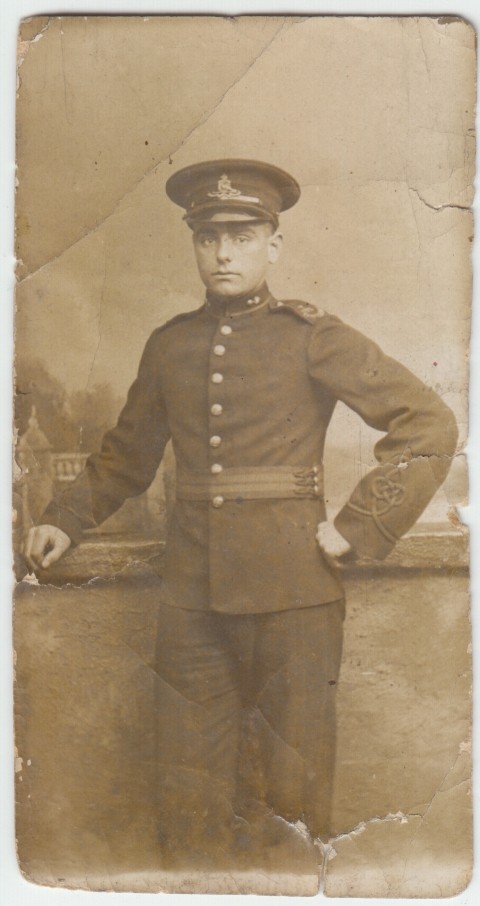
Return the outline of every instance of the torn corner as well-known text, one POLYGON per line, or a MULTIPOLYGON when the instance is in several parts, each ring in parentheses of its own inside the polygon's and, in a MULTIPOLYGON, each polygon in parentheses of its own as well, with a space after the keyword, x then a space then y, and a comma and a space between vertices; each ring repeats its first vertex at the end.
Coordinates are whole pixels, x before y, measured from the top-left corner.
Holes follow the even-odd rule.
POLYGON ((38 16, 25 19, 20 22, 17 51, 17 71, 21 67, 32 44, 37 43, 43 36, 48 29, 52 18, 51 16, 38 16))

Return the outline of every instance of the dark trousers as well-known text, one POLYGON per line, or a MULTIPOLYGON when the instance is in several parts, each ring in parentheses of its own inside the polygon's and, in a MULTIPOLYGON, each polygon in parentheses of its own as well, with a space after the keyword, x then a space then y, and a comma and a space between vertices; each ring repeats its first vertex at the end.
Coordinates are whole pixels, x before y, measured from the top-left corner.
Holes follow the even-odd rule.
POLYGON ((160 838, 170 847, 190 845, 207 846, 210 839, 217 846, 219 837, 225 840, 237 817, 260 805, 289 821, 303 820, 315 837, 329 834, 335 751, 335 701, 342 646, 344 604, 342 600, 316 607, 263 614, 233 615, 160 606, 157 649, 159 808, 160 838))

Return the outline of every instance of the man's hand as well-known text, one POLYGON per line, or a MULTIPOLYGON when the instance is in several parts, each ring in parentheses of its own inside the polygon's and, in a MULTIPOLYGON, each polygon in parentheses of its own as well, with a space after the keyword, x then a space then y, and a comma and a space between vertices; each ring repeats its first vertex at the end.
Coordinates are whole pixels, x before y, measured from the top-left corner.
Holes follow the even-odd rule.
POLYGON ((47 569, 51 564, 56 562, 66 551, 71 545, 71 539, 67 534, 57 527, 49 525, 39 525, 41 526, 31 528, 28 534, 25 546, 24 553, 25 559, 32 570, 40 568, 47 569))
POLYGON ((316 534, 316 538, 321 549, 327 556, 334 559, 338 559, 349 553, 352 549, 349 543, 336 529, 330 522, 320 522, 316 534))

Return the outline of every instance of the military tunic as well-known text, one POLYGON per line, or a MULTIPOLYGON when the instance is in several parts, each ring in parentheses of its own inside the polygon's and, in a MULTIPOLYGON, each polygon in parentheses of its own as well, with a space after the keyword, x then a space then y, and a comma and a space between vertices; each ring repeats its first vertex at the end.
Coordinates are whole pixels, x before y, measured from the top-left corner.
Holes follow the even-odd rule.
POLYGON ((400 536, 411 527, 447 474, 457 437, 454 416, 440 398, 400 364, 381 352, 377 345, 335 317, 300 302, 275 300, 265 285, 254 299, 242 299, 226 304, 212 297, 198 310, 178 317, 155 331, 147 342, 138 373, 116 427, 105 436, 100 453, 90 456, 85 472, 46 509, 41 521, 61 527, 77 543, 85 529, 97 526, 129 497, 147 489, 154 477, 167 442, 171 436, 177 464, 178 497, 168 532, 164 578, 164 601, 188 609, 206 609, 227 613, 257 613, 309 607, 341 598, 340 579, 314 539, 318 523, 326 518, 322 487, 322 463, 326 432, 338 399, 357 412, 367 424, 385 433, 374 449, 379 465, 359 483, 336 518, 335 525, 359 555, 383 559, 400 536))

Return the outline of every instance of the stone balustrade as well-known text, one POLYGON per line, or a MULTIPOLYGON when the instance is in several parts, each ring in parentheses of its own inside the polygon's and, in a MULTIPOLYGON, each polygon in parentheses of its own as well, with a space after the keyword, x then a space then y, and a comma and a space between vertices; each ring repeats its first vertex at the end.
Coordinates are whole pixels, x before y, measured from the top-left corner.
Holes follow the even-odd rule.
POLYGON ((61 483, 73 481, 83 469, 87 460, 89 454, 75 453, 53 453, 51 457, 52 461, 54 480, 61 483))

